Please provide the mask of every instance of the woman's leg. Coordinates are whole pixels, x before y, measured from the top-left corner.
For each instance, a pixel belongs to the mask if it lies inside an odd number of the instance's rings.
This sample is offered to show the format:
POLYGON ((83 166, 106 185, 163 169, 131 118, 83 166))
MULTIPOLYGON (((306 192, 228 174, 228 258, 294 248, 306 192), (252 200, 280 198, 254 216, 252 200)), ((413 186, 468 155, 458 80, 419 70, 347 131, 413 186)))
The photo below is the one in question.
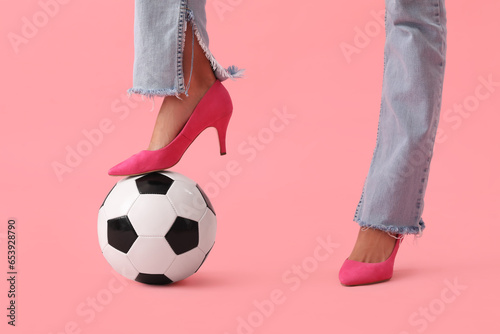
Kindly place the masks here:
POLYGON ((190 1, 186 0, 163 0, 159 1, 143 0, 136 0, 135 5, 134 36, 135 53, 133 79, 133 87, 128 90, 129 94, 136 93, 152 98, 156 96, 164 97, 150 142, 148 150, 156 150, 166 145, 174 139, 189 117, 197 104, 216 79, 223 80, 242 75, 234 66, 224 69, 215 59, 208 48, 208 36, 206 28, 205 0, 190 1))
POLYGON ((355 214, 354 219, 361 227, 356 244, 349 259, 364 262, 379 262, 385 260, 391 252, 395 242, 393 234, 414 234, 421 235, 425 225, 421 217, 424 205, 424 197, 428 179, 429 170, 440 113, 446 54, 447 21, 444 0, 386 0, 386 39, 384 53, 384 71, 381 104, 376 144, 371 164, 355 214))
POLYGON ((216 80, 213 70, 199 43, 192 43, 193 36, 192 31, 192 26, 188 25, 186 33, 186 38, 183 59, 184 77, 189 78, 191 70, 191 60, 192 52, 194 52, 193 67, 191 78, 189 89, 189 95, 179 99, 174 96, 166 96, 159 111, 148 150, 156 150, 165 146, 175 138, 189 118, 195 107, 204 95, 216 80))

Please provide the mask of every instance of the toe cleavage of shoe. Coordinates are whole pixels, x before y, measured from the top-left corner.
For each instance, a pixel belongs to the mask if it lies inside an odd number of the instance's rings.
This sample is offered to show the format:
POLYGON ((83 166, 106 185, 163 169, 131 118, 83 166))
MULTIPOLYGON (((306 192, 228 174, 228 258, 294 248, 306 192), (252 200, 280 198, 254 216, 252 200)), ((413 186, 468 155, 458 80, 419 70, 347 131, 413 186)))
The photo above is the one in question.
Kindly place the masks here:
POLYGON ((386 281, 392 278, 395 259, 399 246, 402 241, 402 236, 397 235, 398 239, 389 258, 382 262, 374 263, 367 263, 346 259, 343 264, 339 272, 339 279, 341 284, 347 286, 363 285, 377 283, 386 281))

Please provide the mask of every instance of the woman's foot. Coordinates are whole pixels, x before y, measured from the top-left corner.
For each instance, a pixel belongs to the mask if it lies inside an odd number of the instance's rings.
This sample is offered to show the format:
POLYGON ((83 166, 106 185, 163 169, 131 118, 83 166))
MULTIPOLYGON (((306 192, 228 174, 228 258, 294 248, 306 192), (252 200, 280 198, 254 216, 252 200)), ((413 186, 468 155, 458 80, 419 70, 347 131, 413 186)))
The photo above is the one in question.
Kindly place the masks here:
POLYGON ((219 80, 216 80, 196 106, 186 123, 177 136, 167 146, 154 150, 143 150, 111 168, 108 172, 109 175, 117 176, 132 175, 137 175, 170 168, 179 162, 184 153, 191 144, 198 136, 202 132, 209 127, 214 127, 217 131, 221 155, 226 154, 226 135, 227 129, 232 113, 233 106, 229 94, 219 80))
POLYGON ((349 286, 372 284, 386 281, 392 278, 395 259, 402 238, 399 234, 392 236, 380 230, 365 228, 361 228, 358 235, 358 239, 349 258, 346 259, 339 271, 339 280, 342 285, 349 286), (396 237, 401 238, 399 242, 396 237))
POLYGON ((391 254, 394 248, 396 242, 396 238, 381 230, 369 228, 360 228, 357 239, 351 254, 348 258, 350 260, 369 263, 376 263, 385 261, 391 254))
POLYGON ((191 70, 192 42, 192 38, 195 38, 194 49, 194 56, 192 74, 190 85, 188 92, 188 96, 182 95, 182 100, 174 96, 166 96, 159 111, 148 150, 157 150, 167 145, 175 138, 186 123, 198 103, 208 90, 215 83, 216 79, 210 63, 192 32, 192 27, 188 23, 183 58, 183 65, 185 82, 188 83, 191 70))

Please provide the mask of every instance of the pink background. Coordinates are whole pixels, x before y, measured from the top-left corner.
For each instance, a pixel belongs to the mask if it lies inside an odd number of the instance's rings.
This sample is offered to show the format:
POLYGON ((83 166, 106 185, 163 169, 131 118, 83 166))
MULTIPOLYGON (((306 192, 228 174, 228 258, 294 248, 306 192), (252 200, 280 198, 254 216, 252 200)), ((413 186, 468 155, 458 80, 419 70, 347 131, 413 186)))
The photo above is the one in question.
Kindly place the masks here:
POLYGON ((130 281, 118 281, 99 250, 96 227, 98 207, 117 179, 106 174, 109 167, 147 146, 161 99, 157 98, 155 112, 149 112, 151 101, 127 100, 125 91, 132 85, 134 1, 68 1, 15 51, 8 39, 10 33, 22 35, 23 17, 43 19, 38 0, 6 3, 1 13, 1 175, 1 240, 0 326, 2 333, 132 333, 152 332, 185 333, 333 333, 443 333, 498 332, 498 295, 499 154, 500 86, 496 86, 486 99, 478 100, 475 96, 481 77, 500 82, 498 33, 500 1, 447 1, 448 25, 448 54, 440 124, 441 138, 436 144, 423 217, 427 225, 422 239, 406 238, 397 257, 394 277, 389 283, 353 288, 342 287, 337 280, 338 269, 351 250, 359 228, 352 220, 374 148, 382 82, 384 29, 371 13, 383 16, 384 0, 342 2, 342 8, 330 1, 250 1, 208 0, 207 11, 211 50, 221 64, 246 68, 246 79, 225 82, 236 108, 228 132, 228 155, 219 157, 215 129, 204 132, 174 169, 192 178, 208 191, 218 214, 217 243, 200 272, 180 283, 166 287, 153 287, 130 281), (18 304, 16 329, 7 325, 6 234, 8 217, 18 220, 18 304), (86 140, 84 132, 98 128, 101 122, 110 122, 110 130, 59 180, 52 166, 56 162, 64 164, 68 148, 74 149, 86 140), (357 30, 369 27, 371 36, 349 60, 340 51, 341 43, 353 44, 357 30), (295 115, 280 132, 268 132, 276 110, 295 115), (225 184, 215 184, 214 175, 221 175, 231 160, 240 167, 225 184), (319 239, 329 239, 336 245, 319 259, 313 257, 319 239), (258 135, 264 142, 255 155, 241 151, 258 135), (452 111, 455 103, 472 105, 466 118, 452 111), (301 276, 290 271, 294 265, 305 265, 310 272, 301 276), (219 14, 213 5, 224 3, 230 10, 219 14), (98 312, 87 304, 97 299, 98 312))

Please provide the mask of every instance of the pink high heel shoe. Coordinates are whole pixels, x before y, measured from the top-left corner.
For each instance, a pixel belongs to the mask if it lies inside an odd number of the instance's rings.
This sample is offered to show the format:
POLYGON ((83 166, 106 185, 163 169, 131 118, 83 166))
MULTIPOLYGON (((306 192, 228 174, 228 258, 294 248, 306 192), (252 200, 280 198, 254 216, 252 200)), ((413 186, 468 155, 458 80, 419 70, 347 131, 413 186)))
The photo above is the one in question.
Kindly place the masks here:
POLYGON ((212 127, 216 128, 218 135, 221 155, 226 154, 226 144, 225 142, 227 127, 232 114, 232 102, 228 92, 219 80, 216 80, 197 105, 192 114, 182 129, 173 141, 161 149, 152 151, 148 150, 143 150, 124 161, 111 168, 108 172, 109 175, 117 176, 128 175, 137 175, 145 173, 167 169, 177 164, 186 150, 199 134, 207 128, 212 127))
POLYGON ((339 279, 342 285, 349 286, 363 285, 377 283, 387 281, 392 277, 395 258, 400 244, 404 237, 398 234, 395 245, 391 254, 385 261, 377 263, 368 263, 350 260, 347 258, 343 264, 339 272, 339 279))

